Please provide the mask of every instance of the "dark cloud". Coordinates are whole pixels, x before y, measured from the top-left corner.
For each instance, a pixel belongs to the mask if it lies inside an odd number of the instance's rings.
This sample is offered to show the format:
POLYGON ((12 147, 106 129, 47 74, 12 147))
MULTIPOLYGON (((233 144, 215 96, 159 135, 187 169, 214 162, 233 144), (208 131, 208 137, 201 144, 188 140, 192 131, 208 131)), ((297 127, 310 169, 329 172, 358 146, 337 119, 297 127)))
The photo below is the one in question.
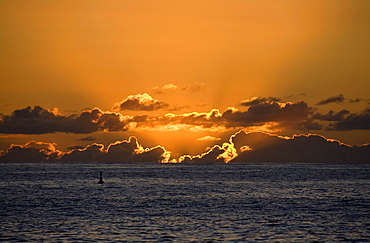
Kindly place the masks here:
POLYGON ((10 115, 2 115, 0 122, 0 133, 21 134, 40 134, 60 132, 73 133, 90 133, 98 131, 124 131, 127 124, 122 115, 118 113, 108 112, 104 112, 97 108, 91 110, 85 111, 78 115, 65 116, 54 111, 44 109, 39 106, 32 108, 30 106, 23 109, 16 110, 10 115))
POLYGON ((136 154, 132 161, 135 162, 167 162, 170 157, 170 153, 163 147, 159 145, 156 146, 152 148, 145 149, 139 153, 136 154))
POLYGON ((7 150, 0 153, 0 162, 35 162, 54 161, 59 160, 63 153, 55 148, 55 144, 51 143, 47 143, 31 141, 23 145, 11 145, 7 150))
MULTIPOLYGON (((316 163, 370 163, 370 145, 356 146, 352 147, 341 143, 339 141, 327 139, 318 135, 301 135, 290 137, 284 137, 263 133, 248 133, 240 131, 231 136, 228 142, 224 142, 222 146, 216 145, 203 154, 192 156, 188 155, 184 155, 179 158, 179 162, 186 163, 214 163, 229 162, 233 163, 264 162, 293 162, 316 163)), ((102 144, 92 144, 82 148, 78 147, 68 152, 62 152, 56 149, 53 143, 44 143, 31 141, 23 145, 11 145, 7 150, 0 152, 0 162, 32 162, 55 161, 94 162, 166 162, 170 161, 170 152, 161 146, 157 146, 150 148, 143 148, 138 142, 137 137, 130 137, 128 140, 115 142, 109 145, 106 150, 102 144)))
MULTIPOLYGON (((303 131, 308 131, 312 130, 316 131, 321 130, 323 129, 324 125, 316 121, 311 120, 307 120, 297 124, 293 124, 295 125, 290 127, 293 128, 303 131)), ((288 126, 287 128, 289 128, 288 126)))
POLYGON ((179 161, 183 163, 217 163, 221 162, 240 163, 269 162, 280 162, 284 163, 289 162, 314 163, 370 163, 370 145, 356 146, 352 147, 341 143, 339 141, 328 139, 319 135, 296 135, 292 137, 284 137, 263 133, 256 132, 252 133, 248 133, 240 131, 230 137, 229 142, 222 145, 216 145, 205 153, 193 156, 187 155, 180 157, 179 161))
POLYGON ((366 110, 359 114, 355 113, 344 116, 329 125, 328 130, 346 131, 355 130, 370 130, 370 109, 366 109, 366 110))
POLYGON ((134 116, 132 121, 135 122, 146 122, 148 117, 147 115, 137 115, 139 116, 134 116))
POLYGON ((136 153, 140 148, 140 147, 136 138, 135 137, 131 137, 126 141, 122 141, 114 143, 109 145, 107 153, 107 159, 108 161, 117 162, 121 161, 124 162, 128 162, 132 161, 133 158, 136 153))
POLYGON ((249 133, 239 132, 232 140, 236 149, 238 154, 231 162, 237 163, 252 162, 294 162, 317 163, 369 163, 370 153, 370 145, 359 147, 351 147, 334 140, 330 140, 318 135, 307 135, 295 136, 289 139, 262 133, 249 133), (248 150, 241 151, 242 146, 248 146, 248 150))
POLYGON ((169 154, 164 148, 160 146, 156 146, 151 148, 143 148, 138 142, 137 137, 131 137, 126 141, 118 141, 109 145, 105 151, 103 144, 93 144, 86 147, 82 149, 75 149, 69 152, 65 153, 61 159, 63 161, 70 161, 109 162, 162 162, 167 159, 169 154))
POLYGON ((260 97, 243 101, 241 104, 248 109, 242 111, 232 107, 222 113, 217 109, 202 113, 196 112, 181 114, 167 114, 163 116, 159 116, 151 117, 147 116, 143 117, 134 117, 135 124, 131 128, 155 129, 156 127, 167 126, 188 128, 185 126, 195 126, 200 129, 216 129, 220 130, 231 129, 239 129, 251 127, 265 126, 269 127, 271 132, 275 129, 296 129, 304 131, 316 130, 321 130, 325 127, 331 130, 348 130, 369 129, 368 116, 368 111, 361 114, 351 114, 350 111, 344 109, 338 112, 330 111, 325 114, 317 112, 317 108, 313 108, 303 101, 289 102, 280 102, 280 99, 275 97, 260 97), (328 128, 328 122, 333 122, 328 128))
POLYGON ((106 161, 115 162, 160 162, 165 158, 165 154, 166 150, 162 147, 158 146, 151 148, 144 149, 138 142, 137 138, 132 136, 126 141, 122 141, 114 143, 109 145, 105 159, 106 161))
POLYGON ((217 109, 213 109, 208 113, 201 113, 195 112, 176 115, 171 113, 160 116, 145 117, 145 120, 142 116, 139 122, 134 116, 133 120, 136 121, 135 125, 136 127, 132 129, 138 128, 143 129, 154 129, 159 127, 168 126, 175 128, 178 126, 188 125, 194 127, 194 126, 207 127, 217 126, 221 124, 222 121, 218 119, 221 115, 217 109))
POLYGON ((328 98, 317 103, 317 105, 325 105, 331 103, 343 103, 345 99, 343 95, 341 94, 339 94, 339 95, 328 98))
POLYGON ((367 109, 360 113, 350 113, 350 111, 344 109, 338 112, 330 111, 326 114, 316 113, 312 116, 313 119, 321 121, 327 121, 331 122, 327 127, 326 125, 326 130, 346 131, 357 130, 370 130, 370 109, 367 109))
POLYGON ((126 130, 125 127, 126 123, 123 118, 121 114, 117 113, 108 112, 104 112, 98 108, 94 108, 94 109, 87 111, 82 112, 79 116, 73 118, 71 122, 64 128, 67 130, 61 130, 62 132, 83 133, 90 133, 98 131, 122 131, 126 130))
POLYGON ((39 134, 56 132, 58 129, 58 124, 62 121, 67 121, 66 117, 59 115, 54 113, 49 110, 46 110, 36 105, 33 109, 29 106, 23 109, 14 110, 10 116, 2 115, 0 122, 0 133, 25 134, 39 134))
POLYGON ((268 122, 277 122, 280 127, 303 129, 303 130, 308 129, 308 126, 314 124, 311 117, 313 113, 314 109, 308 106, 308 104, 302 101, 291 103, 292 102, 284 103, 280 103, 273 101, 264 101, 255 103, 251 102, 247 111, 234 111, 230 109, 226 111, 222 114, 222 118, 227 122, 229 126, 252 126, 261 125, 268 122))
POLYGON ((67 149, 72 150, 83 149, 86 147, 79 145, 75 145, 73 146, 67 147, 67 149))
POLYGON ((225 159, 221 156, 224 152, 225 154, 225 149, 217 145, 216 145, 210 149, 205 153, 200 155, 195 156, 185 155, 181 157, 179 159, 181 163, 224 163, 225 161, 225 159))
POLYGON ((349 103, 358 103, 362 101, 364 101, 364 99, 358 98, 354 99, 349 99, 349 103))
POLYGON ((250 105, 250 106, 246 112, 240 112, 242 111, 234 112, 224 112, 223 117, 233 121, 240 121, 256 123, 263 122, 280 122, 282 121, 301 122, 307 119, 310 114, 312 114, 313 109, 304 102, 302 101, 298 101, 300 102, 288 103, 268 102, 264 102, 250 105))
POLYGON ((351 113, 347 110, 344 109, 338 112, 330 111, 326 114, 323 114, 317 113, 313 115, 313 118, 316 119, 324 121, 340 121, 344 119, 344 118, 350 114, 351 113))
POLYGON ((321 101, 316 104, 319 105, 324 105, 330 103, 340 103, 347 102, 351 104, 355 103, 364 102, 368 101, 370 99, 356 98, 352 99, 350 98, 346 98, 341 94, 339 94, 339 95, 331 97, 327 99, 321 101))
POLYGON ((66 153, 62 156, 60 160, 62 161, 75 162, 95 162, 104 161, 103 156, 105 153, 104 149, 104 145, 95 143, 93 144, 88 146, 82 149, 75 149, 71 151, 66 153))
POLYGON ((29 142, 24 145, 11 145, 6 151, 0 151, 0 162, 33 162, 56 161, 85 162, 167 162, 171 154, 162 146, 157 146, 149 148, 143 148, 138 142, 137 137, 131 137, 126 141, 118 141, 109 145, 107 149, 104 149, 104 145, 95 143, 85 147, 79 146, 70 147, 71 150, 67 152, 60 151, 55 148, 55 144, 49 143, 34 142, 34 141, 29 142))
POLYGON ((125 100, 118 102, 113 106, 113 110, 117 110, 121 111, 125 110, 146 111, 151 111, 156 110, 169 106, 167 103, 158 100, 153 98, 149 95, 149 94, 145 93, 143 94, 131 95, 126 98, 125 100))

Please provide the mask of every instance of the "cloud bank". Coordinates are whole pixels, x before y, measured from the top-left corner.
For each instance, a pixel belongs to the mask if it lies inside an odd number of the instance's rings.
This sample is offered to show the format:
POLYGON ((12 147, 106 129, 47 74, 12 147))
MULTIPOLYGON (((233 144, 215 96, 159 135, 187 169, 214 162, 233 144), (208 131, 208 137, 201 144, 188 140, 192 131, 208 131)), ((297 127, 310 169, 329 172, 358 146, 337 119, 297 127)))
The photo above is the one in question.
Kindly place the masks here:
MULTIPOLYGON (((240 102, 241 110, 231 106, 223 112, 217 109, 213 109, 208 112, 195 112, 179 114, 168 113, 163 115, 157 115, 141 114, 133 116, 125 116, 120 113, 104 111, 98 108, 84 111, 79 114, 68 116, 59 113, 56 109, 52 110, 45 109, 39 106, 23 108, 13 111, 11 115, 0 115, 0 133, 9 134, 41 134, 61 132, 68 133, 91 133, 101 131, 156 131, 176 131, 180 130, 197 131, 203 130, 214 131, 226 131, 230 129, 244 129, 252 131, 266 131, 270 132, 287 129, 292 129, 304 131, 317 131, 322 130, 337 131, 370 130, 370 109, 366 109, 362 112, 352 113, 348 110, 344 109, 338 112, 332 111, 325 113, 317 112, 317 108, 310 106, 305 101, 283 102, 278 98, 274 97, 256 97, 240 102)), ((115 108, 121 110, 131 109, 144 112, 159 109, 170 105, 157 100, 147 94, 130 96, 122 102, 116 103, 115 108)))
POLYGON ((330 124, 328 128, 328 130, 346 131, 355 130, 370 130, 370 109, 366 109, 361 113, 355 113, 353 114, 347 113, 347 116, 343 116, 335 122, 330 124))
POLYGON ((370 146, 366 145, 358 147, 353 147, 340 143, 339 141, 327 139, 319 135, 300 135, 287 138, 261 133, 247 133, 241 132, 233 136, 231 140, 237 152, 238 156, 234 158, 231 162, 292 162, 319 163, 370 163, 369 159, 370 153, 370 146), (248 146, 250 149, 242 151, 243 146, 248 146))
POLYGON ((144 148, 138 143, 137 138, 132 136, 128 140, 120 141, 111 144, 104 150, 104 145, 95 143, 89 145, 85 147, 77 147, 67 152, 63 152, 56 149, 54 143, 45 143, 32 141, 27 143, 24 145, 12 145, 6 150, 0 152, 0 162, 36 162, 57 161, 80 162, 154 162, 161 163, 168 162, 170 154, 164 147, 158 145, 150 148, 144 148))
POLYGON ((331 140, 319 135, 301 135, 290 137, 284 137, 263 133, 248 133, 240 131, 230 137, 230 140, 222 145, 216 145, 204 154, 193 156, 185 155, 180 158, 180 162, 187 163, 217 163, 221 162, 236 163, 274 162, 279 162, 284 163, 288 162, 315 163, 370 163, 370 145, 356 146, 352 147, 341 143, 335 140, 331 140))
POLYGON ((55 144, 31 141, 23 145, 12 145, 6 150, 0 152, 0 162, 32 162, 55 161, 92 162, 148 162, 165 163, 169 162, 192 163, 244 163, 267 162, 290 162, 319 163, 370 163, 370 145, 356 146, 351 146, 343 144, 338 141, 329 139, 318 135, 296 135, 292 137, 284 137, 260 132, 248 133, 243 131, 239 131, 231 136, 227 142, 212 147, 202 154, 193 156, 189 155, 183 155, 178 158, 171 158, 171 152, 166 150, 163 146, 158 145, 150 148, 145 148, 139 144, 138 139, 132 136, 128 140, 113 142, 104 150, 104 145, 95 143, 89 145, 83 148, 75 148, 67 152, 63 152, 56 149, 55 144))
MULTIPOLYGON (((70 147, 68 152, 59 151, 54 143, 47 143, 31 141, 23 145, 12 144, 7 150, 1 151, 0 161, 4 162, 75 161, 146 162, 216 163, 270 162, 369 163, 369 145, 351 147, 318 135, 303 135, 286 138, 270 134, 285 129, 294 129, 304 131, 324 130, 335 131, 370 130, 370 108, 354 114, 345 108, 339 111, 318 112, 317 108, 310 106, 305 101, 285 102, 276 97, 254 97, 240 102, 238 108, 230 107, 223 112, 217 109, 213 109, 208 112, 195 112, 179 114, 168 113, 163 115, 151 115, 143 113, 138 115, 130 116, 115 112, 106 111, 96 108, 68 116, 62 114, 55 108, 51 110, 37 106, 14 110, 10 115, 1 114, 0 121, 0 134, 45 134, 58 132, 80 134, 90 134, 96 132, 108 132, 127 131, 134 132, 157 131, 179 131, 184 130, 193 132, 204 131, 220 132, 241 130, 222 143, 221 138, 208 135, 196 139, 199 145, 207 143, 220 143, 198 155, 180 155, 176 158, 171 158, 171 152, 159 145, 151 148, 145 148, 140 145, 136 137, 131 137, 127 140, 114 142, 106 148, 101 144, 93 143, 87 146, 78 146, 70 147)), ((139 110, 144 112, 162 108, 169 105, 153 98, 147 94, 130 96, 121 102, 116 103, 116 108, 120 110, 139 110)), ((343 95, 339 95, 319 102, 319 105, 342 102, 343 95)), ((78 139, 85 142, 94 142, 96 138, 90 135, 78 139)), ((167 85, 161 89, 178 89, 173 86, 167 85)))
POLYGON ((56 161, 60 159, 63 153, 55 148, 55 144, 51 143, 47 143, 31 141, 23 145, 17 145, 13 144, 5 151, 0 151, 0 162, 35 162, 52 161, 56 161))

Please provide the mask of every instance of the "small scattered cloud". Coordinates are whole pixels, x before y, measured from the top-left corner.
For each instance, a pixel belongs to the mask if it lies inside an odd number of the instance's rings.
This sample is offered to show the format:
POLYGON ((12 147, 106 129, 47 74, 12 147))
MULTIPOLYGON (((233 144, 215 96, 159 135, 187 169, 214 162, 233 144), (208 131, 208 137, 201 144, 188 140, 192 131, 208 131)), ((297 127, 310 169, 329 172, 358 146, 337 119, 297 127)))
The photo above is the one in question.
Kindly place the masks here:
POLYGON ((90 136, 85 137, 78 139, 81 141, 95 141, 96 139, 97 138, 90 136))
POLYGON ((217 141, 222 139, 220 138, 219 138, 211 136, 206 136, 196 139, 198 141, 217 141))
POLYGON ((170 83, 171 84, 166 84, 163 86, 162 87, 163 90, 175 90, 179 87, 177 85, 170 83))
POLYGON ((144 94, 131 95, 129 96, 125 99, 119 102, 116 102, 113 107, 113 110, 120 111, 128 110, 141 111, 152 111, 160 109, 169 106, 167 103, 158 100, 153 98, 148 94, 146 93, 142 93, 144 94))
POLYGON ((328 98, 324 100, 322 100, 315 105, 325 105, 331 103, 343 103, 345 99, 343 95, 341 94, 339 94, 339 95, 328 98))
POLYGON ((346 102, 350 104, 358 103, 363 102, 368 102, 370 99, 358 98, 353 98, 355 99, 350 98, 346 98, 341 94, 339 94, 339 95, 331 97, 327 99, 321 101, 316 104, 317 105, 325 105, 331 103, 342 103, 346 102))
POLYGON ((182 90, 185 91, 192 93, 196 93, 203 92, 206 90, 207 86, 203 83, 197 83, 197 84, 190 86, 183 87, 182 90))
POLYGON ((360 98, 356 98, 354 99, 349 99, 349 103, 358 103, 364 101, 365 99, 360 98))
POLYGON ((285 98, 290 99, 294 98, 298 98, 307 96, 307 94, 305 93, 301 93, 297 94, 292 94, 285 97, 285 98))
POLYGON ((187 109, 192 107, 190 105, 180 106, 176 105, 172 105, 170 106, 165 110, 170 111, 179 111, 183 109, 187 109))
POLYGON ((168 84, 166 84, 161 87, 155 86, 150 89, 157 94, 161 94, 172 93, 179 88, 177 85, 170 83, 168 84))
POLYGON ((178 90, 179 90, 192 93, 195 93, 204 92, 208 86, 203 83, 197 83, 193 85, 187 86, 181 88, 175 84, 169 83, 170 84, 166 84, 161 87, 157 86, 151 87, 151 90, 155 93, 161 95, 165 94, 169 94, 173 93, 178 90))

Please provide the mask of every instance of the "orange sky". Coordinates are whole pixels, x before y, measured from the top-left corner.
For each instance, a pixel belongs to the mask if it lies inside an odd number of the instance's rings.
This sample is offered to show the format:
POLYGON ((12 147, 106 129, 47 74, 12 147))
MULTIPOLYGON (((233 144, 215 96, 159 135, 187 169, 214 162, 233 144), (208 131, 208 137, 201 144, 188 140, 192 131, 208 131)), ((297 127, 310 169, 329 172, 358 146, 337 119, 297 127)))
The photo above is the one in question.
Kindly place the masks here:
MULTIPOLYGON (((179 115, 191 112, 208 112, 217 108, 222 114, 229 106, 245 111, 247 107, 238 107, 242 101, 255 97, 279 97, 283 103, 303 101, 320 112, 348 110, 352 113, 359 114, 369 107, 370 73, 368 66, 370 62, 370 5, 367 0, 299 1, 288 0, 282 1, 215 0, 209 1, 53 1, 23 1, 14 0, 0 2, 0 113, 10 115, 14 110, 36 105, 49 109, 58 108, 60 113, 66 115, 79 114, 84 110, 98 107, 104 111, 112 111, 114 104, 134 95, 147 93, 167 106, 153 110, 118 110, 124 116, 146 115, 153 116, 171 113, 179 115), (326 105, 316 106, 318 102, 342 94, 344 102, 330 102, 326 105), (356 99, 362 100, 358 102, 350 102, 356 99)), ((99 132, 93 135, 100 142, 108 144, 116 139, 124 139, 133 134, 151 145, 161 144, 181 152, 184 141, 197 149, 184 149, 194 153, 204 150, 207 145, 197 139, 208 135, 219 138, 227 137, 241 127, 221 131, 192 129, 188 125, 181 136, 179 131, 169 131, 161 125, 149 130, 144 128, 123 132, 99 132)), ((38 141, 55 142, 65 149, 80 142, 76 141, 80 135, 67 133, 32 135, 6 133, 0 136, 0 151, 13 143, 22 143, 34 139, 38 141)), ((324 129, 320 131, 281 129, 274 132, 284 135, 315 132, 351 144, 370 143, 369 130, 363 129, 328 131, 324 129)), ((214 140, 210 146, 221 140, 214 140)))

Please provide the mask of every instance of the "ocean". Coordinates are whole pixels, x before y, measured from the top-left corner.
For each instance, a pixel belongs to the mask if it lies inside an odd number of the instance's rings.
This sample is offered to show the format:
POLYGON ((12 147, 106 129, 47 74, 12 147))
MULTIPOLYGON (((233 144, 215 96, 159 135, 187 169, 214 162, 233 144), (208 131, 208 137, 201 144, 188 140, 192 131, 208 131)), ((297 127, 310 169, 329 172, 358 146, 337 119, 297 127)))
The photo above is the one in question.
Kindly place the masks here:
POLYGON ((370 165, 281 163, 245 164, 166 164, 140 163, 50 163, 0 163, 0 217, 0 241, 11 242, 207 242, 370 242, 370 165), (98 184, 100 171, 102 171, 105 184, 98 184))

